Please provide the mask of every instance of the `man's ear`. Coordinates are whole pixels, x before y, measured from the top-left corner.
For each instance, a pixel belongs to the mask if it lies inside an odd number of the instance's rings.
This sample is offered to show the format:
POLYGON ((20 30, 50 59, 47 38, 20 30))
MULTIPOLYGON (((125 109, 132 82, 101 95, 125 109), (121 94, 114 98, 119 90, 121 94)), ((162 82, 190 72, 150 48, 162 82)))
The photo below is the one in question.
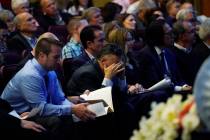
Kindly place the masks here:
POLYGON ((40 59, 45 57, 47 55, 42 52, 40 52, 38 58, 40 58, 40 59))
POLYGON ((92 46, 92 43, 94 42, 90 41, 87 41, 87 46, 92 46))
POLYGON ((104 57, 100 58, 99 61, 103 64, 101 65, 106 65, 106 58, 104 57))

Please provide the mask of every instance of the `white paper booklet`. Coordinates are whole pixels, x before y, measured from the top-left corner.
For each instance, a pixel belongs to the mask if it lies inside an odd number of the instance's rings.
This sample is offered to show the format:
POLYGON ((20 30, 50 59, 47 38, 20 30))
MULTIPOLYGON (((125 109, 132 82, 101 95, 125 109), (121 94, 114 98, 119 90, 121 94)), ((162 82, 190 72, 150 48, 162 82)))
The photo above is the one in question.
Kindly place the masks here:
POLYGON ((170 78, 164 78, 164 79, 154 85, 147 90, 151 91, 163 89, 170 87, 170 86, 172 83, 170 78))
POLYGON ((103 102, 104 100, 105 108, 107 103, 108 108, 109 106, 113 113, 114 111, 112 97, 112 87, 104 87, 106 88, 102 88, 91 92, 90 93, 89 95, 85 94, 80 95, 80 97, 86 100, 87 101, 91 101, 91 100, 95 101, 99 100, 98 101, 102 100, 103 102))
MULTIPOLYGON (((79 96, 82 98, 86 101, 90 103, 91 104, 87 106, 88 109, 96 114, 96 117, 99 117, 105 115, 110 112, 114 112, 113 104, 112 99, 112 87, 106 87, 90 92, 90 94, 89 95, 85 94, 79 96)), ((74 114, 72 115, 74 122, 77 122, 81 120, 76 116, 74 114)))

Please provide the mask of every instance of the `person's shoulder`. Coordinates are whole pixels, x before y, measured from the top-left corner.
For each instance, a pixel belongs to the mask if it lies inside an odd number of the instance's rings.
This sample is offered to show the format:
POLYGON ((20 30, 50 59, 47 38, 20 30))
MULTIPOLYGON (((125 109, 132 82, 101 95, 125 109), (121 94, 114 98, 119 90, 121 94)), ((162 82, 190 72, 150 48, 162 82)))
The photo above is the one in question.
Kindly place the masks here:
POLYGON ((74 75, 78 76, 82 76, 89 75, 93 73, 95 73, 96 70, 95 69, 94 65, 91 63, 85 63, 85 64, 78 68, 73 74, 74 77, 74 75))
POLYGON ((40 73, 32 62, 32 60, 28 60, 24 66, 19 72, 21 73, 19 74, 25 77, 32 77, 36 76, 39 77, 40 73))
MULTIPOLYGON (((141 49, 138 55, 139 58, 142 58, 147 57, 152 54, 151 48, 149 46, 145 46, 145 47, 141 49)), ((150 58, 149 56, 148 60, 150 58)))

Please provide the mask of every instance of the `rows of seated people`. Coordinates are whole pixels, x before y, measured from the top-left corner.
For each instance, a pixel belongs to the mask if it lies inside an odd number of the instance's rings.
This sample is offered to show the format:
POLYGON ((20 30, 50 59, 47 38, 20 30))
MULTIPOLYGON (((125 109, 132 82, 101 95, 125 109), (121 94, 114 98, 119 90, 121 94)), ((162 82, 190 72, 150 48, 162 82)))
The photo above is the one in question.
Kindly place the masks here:
POLYGON ((107 3, 102 7, 93 7, 92 0, 75 0, 61 4, 59 0, 43 0, 32 2, 25 0, 11 0, 11 2, 5 6, 5 2, 2 3, 2 9, 0 9, 0 86, 1 98, 7 101, 22 118, 26 117, 28 121, 32 121, 42 125, 46 130, 44 130, 35 124, 31 125, 30 129, 43 132, 43 138, 46 138, 45 131, 50 135, 49 139, 65 139, 70 138, 75 139, 104 139, 119 138, 127 140, 131 135, 133 130, 138 127, 138 122, 142 116, 148 115, 150 109, 150 105, 153 101, 160 102, 166 101, 168 97, 175 93, 186 95, 192 92, 193 85, 197 74, 201 65, 210 53, 209 45, 210 35, 210 19, 207 17, 199 17, 191 3, 183 1, 169 0, 158 3, 157 1, 135 0, 125 5, 116 0, 107 3), (113 99, 115 110, 113 114, 102 117, 96 118, 95 114, 87 109, 88 104, 79 96, 82 94, 89 94, 89 92, 106 86, 113 86, 113 99), (171 79, 171 84, 163 89, 151 91, 146 90, 163 79, 171 79), (73 123, 72 114, 76 115, 83 122, 73 123), (28 113, 38 109, 35 116, 27 118, 28 113), (95 133, 101 134, 100 138, 95 133))

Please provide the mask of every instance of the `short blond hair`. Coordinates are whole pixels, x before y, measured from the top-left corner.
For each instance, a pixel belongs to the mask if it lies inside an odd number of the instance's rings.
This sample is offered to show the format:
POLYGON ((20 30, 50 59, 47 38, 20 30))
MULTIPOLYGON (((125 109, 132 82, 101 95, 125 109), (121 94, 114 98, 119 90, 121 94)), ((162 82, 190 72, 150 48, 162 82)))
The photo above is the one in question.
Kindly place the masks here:
POLYGON ((100 9, 100 8, 95 7, 91 7, 83 11, 82 17, 86 19, 87 19, 88 23, 90 21, 94 13, 102 11, 100 9))
POLYGON ((27 0, 11 0, 11 7, 14 12, 15 10, 15 9, 19 7, 21 5, 26 3, 29 4, 29 1, 27 0))

